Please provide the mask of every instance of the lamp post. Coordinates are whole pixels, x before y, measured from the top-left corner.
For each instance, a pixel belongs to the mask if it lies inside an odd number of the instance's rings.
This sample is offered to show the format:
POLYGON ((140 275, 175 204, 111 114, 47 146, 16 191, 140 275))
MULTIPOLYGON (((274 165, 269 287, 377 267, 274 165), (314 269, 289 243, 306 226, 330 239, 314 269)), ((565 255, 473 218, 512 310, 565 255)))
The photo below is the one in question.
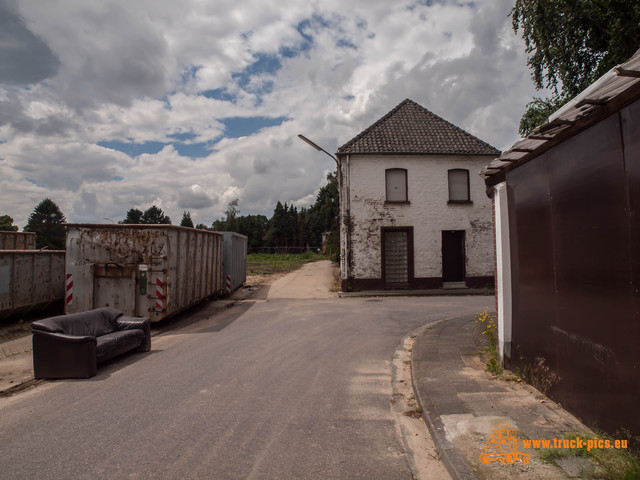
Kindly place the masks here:
MULTIPOLYGON (((350 213, 350 209, 347 202, 349 202, 348 187, 347 181, 347 191, 343 193, 341 161, 333 155, 328 152, 303 135, 298 134, 299 138, 312 147, 317 150, 323 152, 332 158, 336 162, 337 171, 338 194, 340 209, 339 221, 340 237, 340 249, 341 253, 340 257, 341 271, 341 285, 345 285, 345 279, 349 278, 351 269, 350 265, 351 261, 350 244, 350 240, 351 234, 349 222, 350 213), (346 239, 346 247, 345 244, 345 237, 346 239)), ((349 157, 347 154, 346 159, 347 180, 348 179, 349 161, 349 157)))
POLYGON ((298 137, 305 142, 311 146, 315 149, 323 152, 329 156, 335 161, 337 166, 339 171, 340 164, 338 159, 334 156, 319 146, 309 139, 304 136, 298 133, 298 137))

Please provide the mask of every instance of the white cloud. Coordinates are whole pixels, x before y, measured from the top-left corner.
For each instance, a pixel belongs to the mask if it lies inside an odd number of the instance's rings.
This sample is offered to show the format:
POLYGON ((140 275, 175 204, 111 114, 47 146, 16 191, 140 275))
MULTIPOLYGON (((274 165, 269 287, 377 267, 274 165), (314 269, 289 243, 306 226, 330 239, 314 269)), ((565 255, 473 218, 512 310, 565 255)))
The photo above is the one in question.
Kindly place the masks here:
POLYGON ((106 0, 102 2, 19 0, 4 0, 4 9, 18 26, 0 35, 0 58, 8 59, 0 85, 0 214, 11 214, 21 228, 35 205, 46 196, 53 198, 70 221, 121 220, 129 208, 145 209, 155 203, 178 224, 183 210, 191 210, 195 222, 208 224, 222 216, 228 202, 239 197, 241 214, 271 214, 277 201, 303 206, 312 203, 328 172, 336 169, 333 160, 296 139, 298 133, 305 134, 331 152, 408 97, 499 148, 505 148, 516 140, 518 120, 533 93, 522 42, 513 34, 508 16, 514 0, 484 0, 469 3, 367 0, 298 2, 291 0, 230 1, 106 0), (225 138, 225 117, 282 117, 288 120, 241 138, 225 138), (155 151, 134 156, 97 145, 144 147, 158 141, 155 151), (197 158, 188 158, 180 146, 202 146, 197 158), (20 45, 23 60, 12 60, 10 46, 20 45), (23 58, 40 59, 40 68, 36 69, 23 58))

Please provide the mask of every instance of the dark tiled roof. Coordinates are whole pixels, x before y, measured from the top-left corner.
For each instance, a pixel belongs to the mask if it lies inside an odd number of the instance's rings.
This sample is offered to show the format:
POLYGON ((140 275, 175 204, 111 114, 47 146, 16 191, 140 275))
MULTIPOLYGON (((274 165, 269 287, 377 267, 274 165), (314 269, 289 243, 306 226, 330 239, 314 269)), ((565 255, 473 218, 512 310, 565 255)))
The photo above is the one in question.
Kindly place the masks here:
POLYGON ((338 154, 357 153, 455 154, 476 155, 500 155, 499 151, 493 147, 429 111, 411 100, 406 99, 391 111, 375 123, 338 149, 338 154))

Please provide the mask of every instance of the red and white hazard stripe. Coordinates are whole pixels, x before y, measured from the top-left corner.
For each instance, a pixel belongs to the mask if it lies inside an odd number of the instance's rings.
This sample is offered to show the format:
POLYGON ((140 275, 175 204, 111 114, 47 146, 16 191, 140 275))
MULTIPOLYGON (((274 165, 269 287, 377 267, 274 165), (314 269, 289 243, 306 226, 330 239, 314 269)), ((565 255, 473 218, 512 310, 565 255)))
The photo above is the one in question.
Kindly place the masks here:
POLYGON ((156 277, 156 299, 155 308, 158 310, 164 310, 165 290, 165 285, 160 276, 156 277))
POLYGON ((231 277, 232 276, 228 275, 226 277, 226 293, 229 294, 231 293, 231 277))
POLYGON ((66 305, 71 305, 73 302, 73 278, 72 274, 68 273, 67 275, 66 273, 66 288, 65 301, 66 305))

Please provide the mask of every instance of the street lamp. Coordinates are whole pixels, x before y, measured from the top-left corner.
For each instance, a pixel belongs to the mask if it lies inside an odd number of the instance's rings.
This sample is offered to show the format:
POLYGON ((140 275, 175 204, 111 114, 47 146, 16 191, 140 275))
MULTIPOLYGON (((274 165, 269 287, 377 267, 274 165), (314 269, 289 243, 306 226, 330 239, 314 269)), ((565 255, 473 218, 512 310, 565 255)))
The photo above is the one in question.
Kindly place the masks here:
POLYGON ((298 137, 305 142, 317 150, 323 152, 332 158, 336 163, 338 167, 338 169, 340 165, 338 159, 334 156, 304 136, 298 133, 298 137))

